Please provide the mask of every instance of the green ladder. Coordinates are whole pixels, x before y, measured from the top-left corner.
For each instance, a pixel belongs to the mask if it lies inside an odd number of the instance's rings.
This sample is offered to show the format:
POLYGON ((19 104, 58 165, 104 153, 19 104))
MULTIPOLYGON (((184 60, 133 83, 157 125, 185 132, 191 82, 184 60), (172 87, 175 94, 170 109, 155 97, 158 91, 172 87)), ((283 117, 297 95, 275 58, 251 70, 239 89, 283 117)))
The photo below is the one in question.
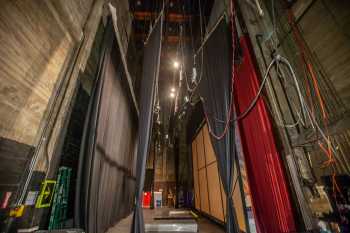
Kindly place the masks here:
POLYGON ((71 174, 72 169, 67 167, 60 167, 57 179, 55 190, 54 198, 52 206, 49 224, 48 230, 62 229, 64 226, 65 222, 67 219, 68 200, 69 196, 69 190, 71 174))

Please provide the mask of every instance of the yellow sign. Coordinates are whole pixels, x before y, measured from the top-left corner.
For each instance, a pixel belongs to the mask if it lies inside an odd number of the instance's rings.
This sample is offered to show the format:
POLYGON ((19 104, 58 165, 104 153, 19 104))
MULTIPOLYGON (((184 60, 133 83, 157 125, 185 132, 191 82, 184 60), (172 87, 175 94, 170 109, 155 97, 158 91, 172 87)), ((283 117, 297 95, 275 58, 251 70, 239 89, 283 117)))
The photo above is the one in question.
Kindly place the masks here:
POLYGON ((42 183, 42 187, 35 207, 38 208, 43 208, 50 207, 53 198, 54 190, 56 182, 55 180, 46 180, 42 183))
POLYGON ((22 216, 24 211, 24 205, 22 205, 15 207, 16 208, 10 210, 10 217, 14 217, 17 218, 22 216))

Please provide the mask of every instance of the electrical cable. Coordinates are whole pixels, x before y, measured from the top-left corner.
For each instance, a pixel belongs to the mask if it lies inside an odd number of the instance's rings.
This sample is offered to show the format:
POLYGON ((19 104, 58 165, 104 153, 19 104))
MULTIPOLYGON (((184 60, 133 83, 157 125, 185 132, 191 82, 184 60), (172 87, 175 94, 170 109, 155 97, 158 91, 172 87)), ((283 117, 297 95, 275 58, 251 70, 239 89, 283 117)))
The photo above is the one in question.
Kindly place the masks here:
MULTIPOLYGON (((273 65, 278 63, 280 61, 285 62, 285 58, 284 58, 279 55, 277 55, 271 62, 268 67, 266 71, 256 95, 247 108, 239 115, 231 119, 232 110, 233 102, 233 91, 234 79, 234 75, 232 76, 231 89, 231 94, 230 109, 228 114, 228 120, 226 121, 224 130, 220 135, 216 135, 212 133, 212 129, 209 123, 209 118, 207 112, 208 111, 204 111, 206 120, 207 120, 208 124, 208 128, 213 137, 219 140, 223 138, 223 137, 226 133, 229 125, 229 122, 233 121, 237 121, 242 119, 246 117, 254 107, 259 99, 259 98, 266 83, 268 79, 270 71, 273 65)), ((303 107, 304 103, 302 100, 303 97, 299 93, 301 93, 299 85, 295 76, 293 74, 293 78, 295 82, 298 93, 298 94, 299 100, 303 107)), ((205 101, 203 97, 200 97, 203 104, 204 107, 205 105, 205 101)), ((294 125, 287 125, 287 127, 294 127, 294 125)), ((220 122, 222 122, 221 120, 215 119, 216 120, 220 122)), ((302 111, 304 114, 305 115, 305 111, 302 111)))
MULTIPOLYGON (((328 161, 325 161, 323 165, 328 166, 332 165, 333 172, 332 175, 332 181, 333 195, 336 195, 337 192, 341 194, 342 195, 339 189, 339 187, 336 181, 335 174, 335 169, 334 165, 335 161, 333 157, 332 153, 337 154, 336 150, 333 145, 329 138, 325 134, 317 122, 314 117, 311 116, 311 113, 305 102, 304 98, 303 100, 306 108, 305 109, 307 112, 311 120, 311 124, 314 130, 319 132, 323 139, 327 142, 328 150, 326 150, 323 146, 321 142, 319 142, 319 144, 320 148, 324 151, 328 158, 328 161)), ((295 76, 295 73, 290 64, 288 60, 284 60, 284 61, 287 65, 293 76, 295 76)))
MULTIPOLYGON (((231 83, 231 94, 230 109, 228 113, 228 118, 225 122, 225 128, 221 134, 217 135, 213 132, 209 122, 209 118, 207 112, 208 111, 204 111, 206 119, 208 123, 208 127, 209 131, 213 137, 219 140, 223 138, 226 133, 228 129, 229 123, 232 121, 237 121, 246 117, 256 104, 268 79, 269 72, 275 63, 278 67, 279 62, 286 64, 290 71, 297 90, 298 96, 301 106, 301 110, 298 114, 298 121, 289 125, 281 124, 278 125, 289 128, 296 127, 302 120, 301 113, 305 119, 307 115, 314 130, 317 129, 321 134, 325 141, 329 141, 328 140, 324 133, 316 121, 316 120, 311 117, 309 109, 307 106, 301 93, 301 90, 295 74, 288 60, 278 54, 271 62, 268 67, 266 71, 260 86, 256 95, 245 111, 244 111, 239 115, 231 119, 233 100, 232 102, 234 79, 234 71, 233 71, 231 83)), ((233 42, 234 40, 234 31, 233 8, 233 4, 231 1, 231 12, 232 34, 233 42)), ((201 101, 205 107, 205 102, 204 98, 200 96, 201 101)), ((274 8, 274 0, 272 0, 273 9, 272 10, 275 17, 274 8)), ((275 19, 273 22, 274 32, 275 34, 275 19)), ((224 122, 224 121, 217 119, 213 119, 219 122, 224 122)), ((331 149, 335 152, 334 148, 331 149)), ((280 118, 280 122, 282 122, 280 118)))
MULTIPOLYGON (((291 27, 296 41, 300 51, 302 60, 312 80, 312 83, 316 93, 320 108, 324 126, 328 132, 327 124, 328 120, 328 115, 326 111, 323 98, 321 94, 317 79, 314 70, 312 63, 308 60, 305 54, 306 49, 305 48, 305 42, 302 40, 299 29, 297 27, 294 22, 294 15, 290 10, 288 16, 288 21, 291 27)), ((335 175, 336 177, 335 166, 336 160, 339 156, 334 147, 330 137, 325 134, 317 122, 315 118, 314 112, 313 110, 309 113, 309 117, 313 116, 312 117, 314 121, 310 120, 312 128, 321 134, 321 136, 327 144, 328 151, 319 140, 318 144, 323 152, 325 153, 328 158, 328 160, 323 163, 324 167, 332 166, 331 167, 333 171, 332 178, 333 194, 335 197, 338 191, 342 197, 342 195, 336 182, 335 175), (333 158, 335 154, 335 159, 333 158)))

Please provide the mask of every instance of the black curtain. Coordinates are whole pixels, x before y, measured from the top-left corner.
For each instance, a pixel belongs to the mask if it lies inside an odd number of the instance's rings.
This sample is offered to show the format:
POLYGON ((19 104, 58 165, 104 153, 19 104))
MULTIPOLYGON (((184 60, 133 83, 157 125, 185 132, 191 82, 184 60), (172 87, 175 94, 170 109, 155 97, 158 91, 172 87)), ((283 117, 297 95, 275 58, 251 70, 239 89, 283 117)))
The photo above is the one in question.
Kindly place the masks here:
POLYGON ((133 207, 133 198, 135 191, 135 178, 133 162, 135 153, 137 130, 137 116, 132 106, 132 101, 126 87, 123 67, 113 28, 112 20, 109 17, 105 31, 101 52, 99 67, 85 122, 78 167, 77 182, 75 204, 75 226, 84 228, 87 233, 103 233, 120 219, 129 215, 133 207))
POLYGON ((138 147, 137 154, 136 181, 135 207, 131 232, 134 233, 145 233, 142 209, 142 196, 145 177, 146 161, 149 151, 153 119, 153 110, 155 95, 155 88, 158 81, 161 46, 163 21, 163 17, 162 15, 154 27, 145 45, 144 51, 143 70, 143 76, 141 81, 140 108, 139 124, 138 147))
MULTIPOLYGON (((199 91, 202 98, 203 107, 208 123, 212 132, 216 135, 221 135, 224 130, 226 121, 229 117, 230 104, 231 98, 231 91, 232 57, 230 52, 232 48, 230 41, 230 35, 226 21, 223 18, 204 45, 202 50, 198 55, 198 64, 201 64, 201 52, 203 52, 203 76, 199 87, 199 91)), ((235 154, 235 142, 234 125, 231 121, 227 133, 220 140, 211 135, 211 139, 217 159, 220 177, 222 181, 227 200, 226 227, 226 232, 233 233, 239 232, 239 229, 232 198, 233 188, 233 181, 235 154)))

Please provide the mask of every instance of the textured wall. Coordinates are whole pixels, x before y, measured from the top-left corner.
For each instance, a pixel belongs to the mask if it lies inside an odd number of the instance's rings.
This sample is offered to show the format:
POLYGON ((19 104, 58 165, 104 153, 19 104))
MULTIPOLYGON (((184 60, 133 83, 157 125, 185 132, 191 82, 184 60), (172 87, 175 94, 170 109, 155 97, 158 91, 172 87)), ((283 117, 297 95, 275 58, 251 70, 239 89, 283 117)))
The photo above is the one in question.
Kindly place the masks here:
MULTIPOLYGON (((67 120, 72 99, 74 95, 79 74, 87 68, 87 74, 91 65, 87 63, 92 47, 96 32, 102 16, 107 14, 107 10, 103 11, 103 5, 110 1, 104 0, 80 0, 72 1, 68 0, 52 1, 8 1, 2 0, 0 14, 0 97, 0 136, 6 138, 23 143, 36 146, 39 142, 46 126, 53 130, 43 137, 47 137, 48 149, 37 148, 41 150, 46 150, 50 157, 55 149, 64 121, 67 120), (55 95, 60 97, 63 102, 60 106, 54 104, 55 95), (65 78, 67 81, 62 91, 56 91, 65 78), (57 117, 48 118, 49 113, 53 109, 52 114, 57 117)), ((127 0, 111 0, 112 4, 117 7, 122 37, 126 51, 131 23, 127 0)), ((44 162, 39 159, 38 169, 43 169, 44 162)))
POLYGON ((13 140, 28 144, 33 145, 50 98, 57 83, 62 75, 62 71, 72 51, 75 42, 82 37, 82 29, 91 6, 93 0, 81 1, 2 1, 0 13, 0 51, 2 55, 0 59, 0 75, 1 79, 0 88, 0 135, 13 140))
MULTIPOLYGON (((94 79, 91 68, 97 63, 96 59, 89 59, 91 54, 96 55, 93 46, 97 32, 103 18, 107 13, 103 6, 109 0, 48 0, 44 1, 18 0, 0 0, 0 79, 0 138, 8 139, 33 146, 35 155, 38 155, 35 170, 46 171, 51 171, 48 177, 55 178, 55 164, 60 158, 59 150, 61 145, 64 129, 69 120, 78 82, 82 78, 94 79), (58 91, 61 83, 64 83, 63 88, 58 91)), ((31 218, 18 220, 25 220, 25 226, 39 224, 41 211, 36 209, 32 213, 27 210, 31 218)), ((122 16, 128 18, 128 0, 112 0, 122 16)), ((13 153, 20 143, 9 148, 13 153)), ((130 19, 121 22, 130 24, 130 19)), ((13 155, 13 160, 20 159, 13 155)), ((41 179, 35 181, 40 185, 41 179)), ((128 41, 124 39, 126 46, 128 41)), ((124 33, 124 38, 128 36, 124 33)))
POLYGON ((331 1, 323 0, 321 1, 316 1, 302 19, 299 24, 303 33, 306 42, 322 66, 327 77, 328 76, 341 98, 348 108, 350 107, 350 42, 350 1, 331 1))

